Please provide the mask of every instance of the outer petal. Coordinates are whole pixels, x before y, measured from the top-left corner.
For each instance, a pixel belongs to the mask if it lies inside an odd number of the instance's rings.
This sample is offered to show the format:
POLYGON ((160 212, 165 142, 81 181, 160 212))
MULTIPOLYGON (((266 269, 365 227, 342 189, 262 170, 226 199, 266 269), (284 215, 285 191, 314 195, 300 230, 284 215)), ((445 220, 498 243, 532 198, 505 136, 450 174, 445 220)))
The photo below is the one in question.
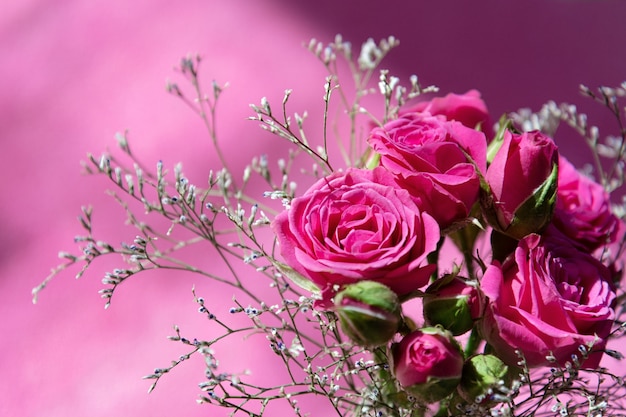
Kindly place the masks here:
POLYGON ((470 128, 474 129, 480 127, 489 139, 493 136, 492 125, 487 107, 480 94, 477 90, 471 90, 463 94, 458 94, 450 93, 443 97, 437 97, 429 101, 421 102, 405 111, 406 112, 428 112, 434 115, 441 115, 445 116, 447 120, 455 120, 470 128))

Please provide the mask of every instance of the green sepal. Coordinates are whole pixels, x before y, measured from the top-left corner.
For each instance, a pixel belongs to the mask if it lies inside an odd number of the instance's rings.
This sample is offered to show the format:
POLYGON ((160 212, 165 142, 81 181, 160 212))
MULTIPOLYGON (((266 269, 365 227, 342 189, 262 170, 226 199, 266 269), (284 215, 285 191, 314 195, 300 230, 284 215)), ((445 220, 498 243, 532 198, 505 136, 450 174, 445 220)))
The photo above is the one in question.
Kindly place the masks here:
POLYGON ((381 157, 379 153, 374 151, 375 150, 371 149, 371 155, 364 161, 366 161, 365 166, 366 169, 372 170, 380 165, 380 161, 381 157))
POLYGON ((487 182, 481 180, 481 205, 485 219, 493 228, 497 232, 504 234, 514 239, 519 240, 532 233, 541 233, 547 227, 551 220, 556 202, 558 186, 558 163, 554 162, 552 168, 551 173, 541 185, 535 189, 531 195, 519 206, 516 208, 511 221, 508 225, 502 224, 500 217, 497 210, 497 203, 494 198, 491 188, 487 182))
POLYGON ((429 377, 427 381, 423 383, 414 385, 410 387, 405 387, 406 392, 416 397, 419 402, 429 404, 442 400, 454 392, 457 388, 461 378, 435 378, 429 377))
POLYGON ((439 299, 433 298, 428 303, 424 303, 424 316, 429 325, 440 325, 447 330, 451 332, 455 336, 463 334, 472 329, 474 322, 471 316, 470 306, 466 296, 461 295, 455 298, 439 299))
POLYGON ((466 361, 464 365, 461 381, 458 387, 458 392, 462 398, 470 403, 474 403, 478 402, 482 404, 499 402, 494 397, 490 397, 489 395, 507 391, 510 387, 513 380, 514 370, 493 354, 482 354, 473 356, 466 361))
POLYGON ((273 265, 278 269, 278 271, 299 287, 308 291, 315 294, 319 294, 322 292, 318 286, 295 270, 287 265, 278 261, 273 261, 273 265))
POLYGON ((467 332, 473 328, 474 322, 471 312, 471 307, 468 295, 444 296, 437 293, 450 284, 457 276, 459 271, 457 269, 454 273, 445 275, 436 281, 427 288, 423 303, 423 315, 427 323, 432 326, 440 326, 457 336, 467 332))
POLYGON ((504 138, 504 134, 507 130, 511 130, 512 126, 512 122, 505 113, 501 117, 498 122, 498 130, 496 134, 492 140, 488 145, 487 150, 487 164, 490 164, 501 147, 503 143, 504 138))
POLYGON ((550 222, 553 214, 557 196, 558 182, 558 164, 554 162, 550 176, 533 192, 533 194, 516 209, 514 216, 509 226, 502 232, 509 236, 519 240, 532 233, 541 233, 550 222))

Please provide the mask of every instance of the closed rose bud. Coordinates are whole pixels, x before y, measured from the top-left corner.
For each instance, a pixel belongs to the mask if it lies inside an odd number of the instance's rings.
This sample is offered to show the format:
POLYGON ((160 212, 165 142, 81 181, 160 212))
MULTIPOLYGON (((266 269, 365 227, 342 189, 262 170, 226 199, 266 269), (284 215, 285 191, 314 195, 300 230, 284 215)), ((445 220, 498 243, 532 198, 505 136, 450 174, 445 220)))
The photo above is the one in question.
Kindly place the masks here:
POLYGON ((450 333, 440 328, 428 327, 413 332, 404 337, 399 343, 393 345, 391 349, 392 367, 394 376, 406 391, 417 398, 420 402, 429 403, 439 401, 454 392, 461 378, 464 359, 459 345, 450 333))
POLYGON ((335 308, 339 318, 342 330, 353 342, 362 346, 373 347, 385 344, 396 334, 402 320, 401 315, 401 306, 397 294, 383 284, 371 281, 361 281, 355 284, 349 285, 335 297, 335 308))
POLYGON ((467 401, 471 403, 495 403, 504 401, 506 397, 505 395, 511 385, 512 377, 509 367, 496 356, 488 354, 489 355, 477 355, 472 357, 466 361, 463 367, 463 375, 458 390, 459 394, 467 401))
POLYGON ((477 287, 477 283, 457 277, 445 276, 431 284, 426 291, 426 295, 423 300, 423 306, 424 316, 428 324, 433 326, 439 325, 449 331, 454 335, 460 335, 472 329, 475 320, 480 317, 481 305, 479 292, 477 287))
POLYGON ((507 130, 503 136, 501 145, 487 170, 483 192, 482 205, 486 218, 494 229, 516 239, 520 239, 529 234, 541 232, 550 222, 553 212, 556 199, 558 178, 558 154, 557 147, 553 140, 537 131, 515 134, 507 130))

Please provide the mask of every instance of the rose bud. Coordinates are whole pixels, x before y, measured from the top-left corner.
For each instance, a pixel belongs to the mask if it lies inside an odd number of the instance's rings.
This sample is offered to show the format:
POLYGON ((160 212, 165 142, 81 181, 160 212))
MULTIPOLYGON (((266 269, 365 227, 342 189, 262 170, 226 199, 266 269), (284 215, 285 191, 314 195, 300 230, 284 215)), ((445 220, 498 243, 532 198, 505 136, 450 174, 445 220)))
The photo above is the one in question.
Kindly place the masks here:
POLYGON ((486 173, 486 184, 482 184, 483 192, 482 205, 487 220, 495 230, 515 239, 520 239, 529 234, 540 232, 550 223, 556 201, 558 177, 558 150, 553 140, 537 131, 516 134, 506 130, 503 136, 501 145, 486 173))
POLYGON ((343 332, 355 343, 362 346, 373 347, 385 344, 396 334, 402 320, 401 313, 401 306, 397 294, 384 285, 373 281, 362 281, 355 284, 349 285, 335 297, 335 306, 343 332))
POLYGON ((433 326, 439 325, 449 331, 454 335, 460 335, 472 329, 475 320, 480 317, 481 307, 479 292, 476 283, 461 278, 448 275, 438 280, 429 286, 426 291, 426 295, 423 300, 424 317, 428 324, 433 326))
POLYGON ((450 332, 434 327, 427 327, 413 332, 404 337, 401 341, 391 347, 392 368, 394 376, 406 391, 422 402, 429 403, 439 401, 454 392, 461 378, 464 359, 460 347, 450 332))
POLYGON ((488 354, 486 355, 476 355, 467 360, 464 364, 462 378, 458 390, 461 397, 471 403, 476 403, 501 402, 504 398, 503 396, 512 382, 512 374, 502 360, 493 355, 488 354))

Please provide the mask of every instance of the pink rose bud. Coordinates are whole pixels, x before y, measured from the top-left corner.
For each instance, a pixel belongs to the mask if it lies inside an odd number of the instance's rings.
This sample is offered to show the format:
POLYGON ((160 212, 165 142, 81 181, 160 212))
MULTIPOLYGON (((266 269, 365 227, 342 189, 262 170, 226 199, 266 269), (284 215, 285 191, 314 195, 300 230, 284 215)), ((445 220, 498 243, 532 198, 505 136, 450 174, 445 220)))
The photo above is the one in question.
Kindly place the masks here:
POLYGON ((398 330, 402 320, 401 313, 401 305, 397 295, 385 285, 371 281, 362 281, 348 286, 335 297, 335 306, 343 332, 355 343, 367 347, 375 347, 385 344, 392 339, 398 330))
POLYGON ((393 372, 395 377, 405 390, 422 402, 429 403, 439 401, 452 393, 456 389, 461 378, 464 359, 460 347, 451 333, 439 328, 429 327, 410 333, 399 342, 391 347, 392 365, 393 372))
POLYGON ((550 223, 556 200, 558 177, 558 154, 557 147, 553 140, 537 131, 516 134, 506 130, 501 141, 501 145, 487 170, 485 178, 487 184, 483 184, 482 206, 487 220, 495 230, 519 240, 529 234, 541 231, 550 223))
POLYGON ((457 277, 445 276, 429 286, 423 301, 424 316, 428 324, 433 326, 439 325, 449 331, 454 335, 459 335, 471 330, 474 325, 474 321, 480 317, 481 307, 480 296, 476 283, 457 277))

